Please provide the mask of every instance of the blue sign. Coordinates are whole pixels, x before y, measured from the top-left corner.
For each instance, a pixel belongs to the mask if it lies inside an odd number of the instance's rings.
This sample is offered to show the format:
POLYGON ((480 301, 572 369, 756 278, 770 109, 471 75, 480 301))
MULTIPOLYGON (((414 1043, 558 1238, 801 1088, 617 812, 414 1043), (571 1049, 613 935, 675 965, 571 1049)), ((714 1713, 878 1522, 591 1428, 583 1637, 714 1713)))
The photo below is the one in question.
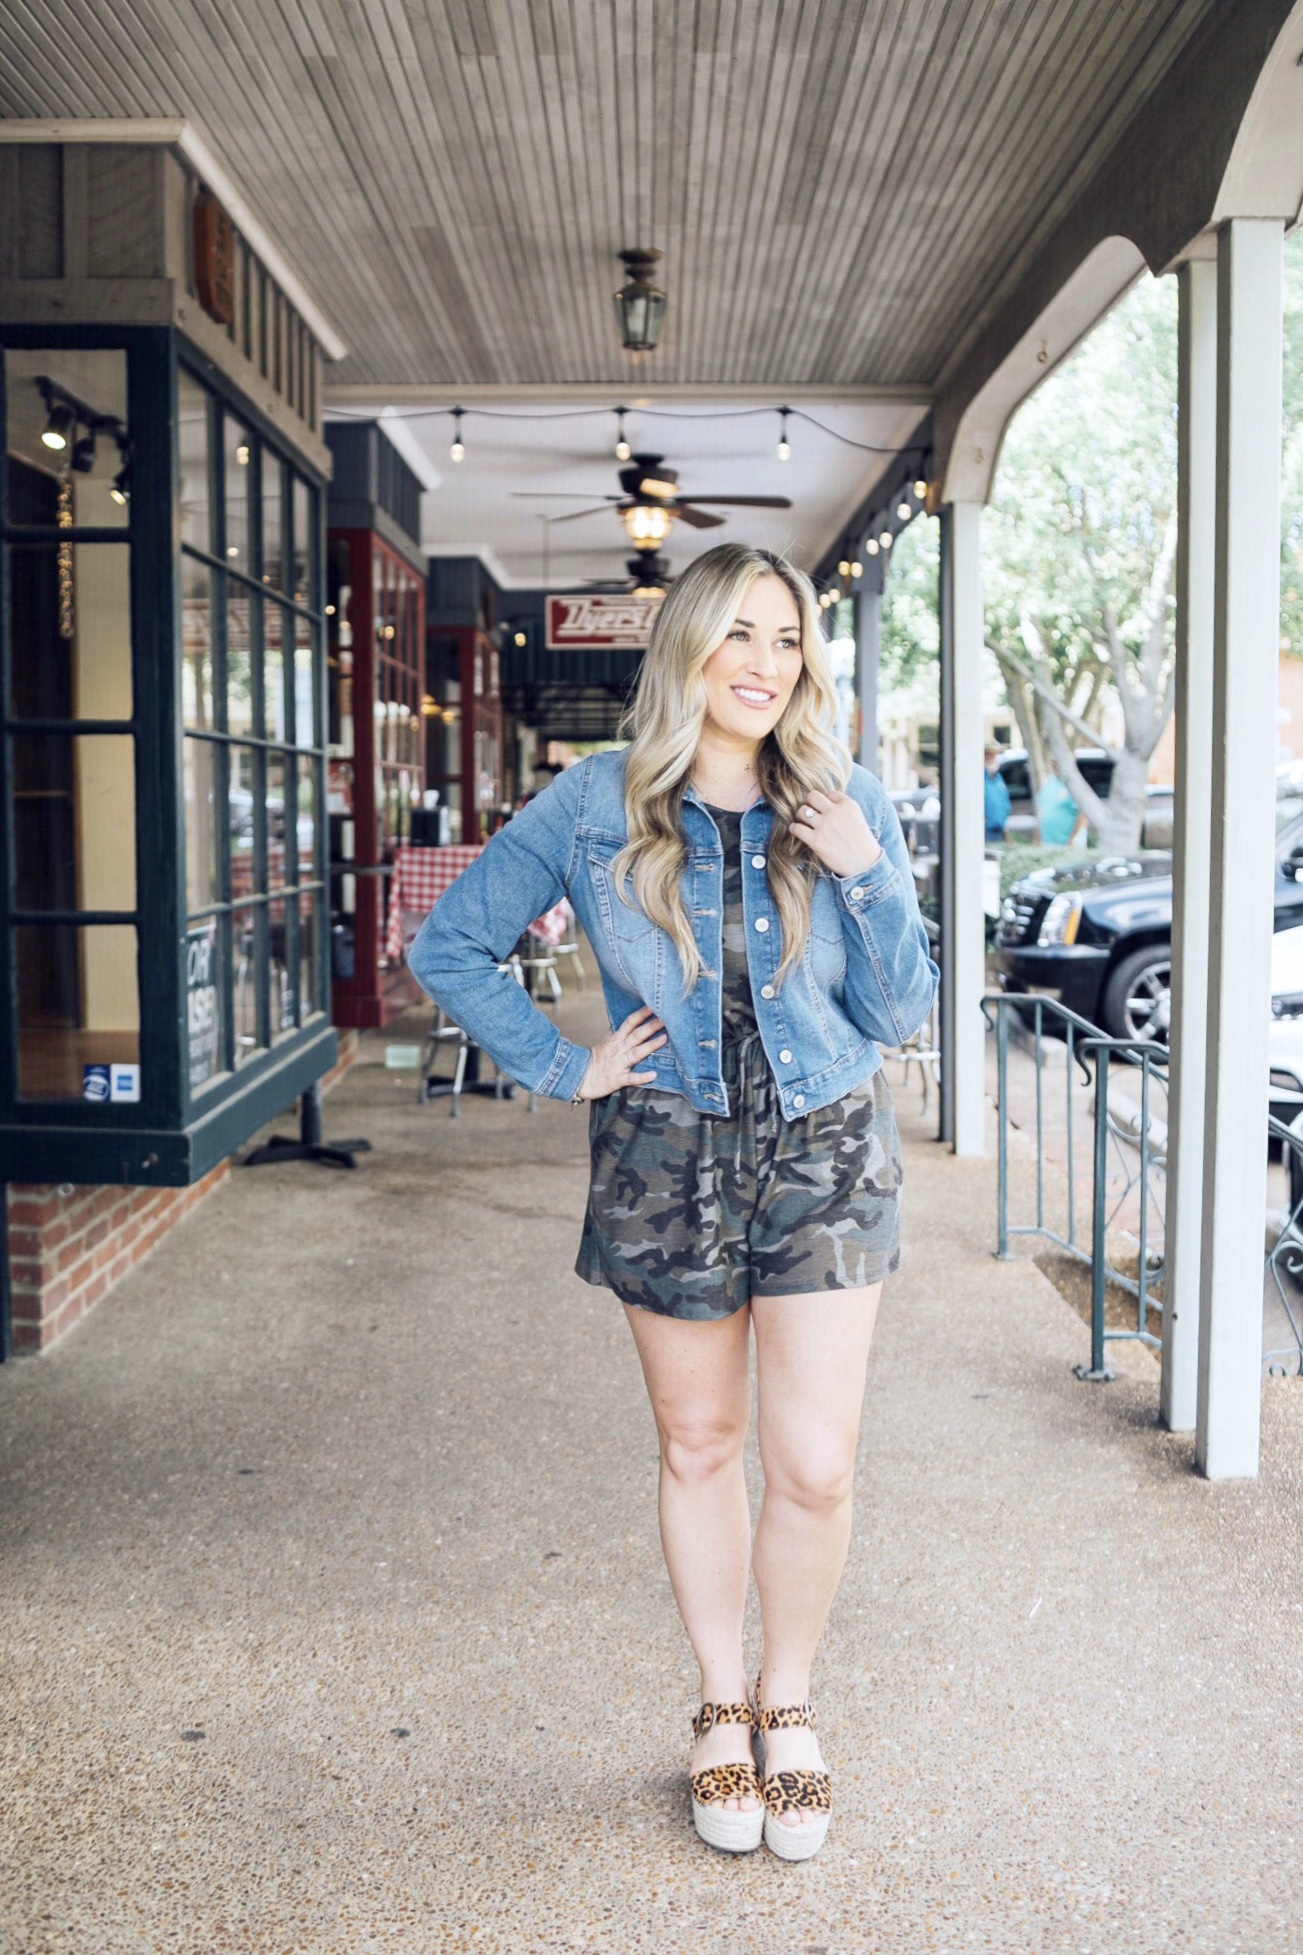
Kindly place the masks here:
POLYGON ((89 1101, 100 1102, 108 1102, 110 1095, 110 1069, 109 1065, 85 1064, 83 1071, 83 1098, 89 1101))

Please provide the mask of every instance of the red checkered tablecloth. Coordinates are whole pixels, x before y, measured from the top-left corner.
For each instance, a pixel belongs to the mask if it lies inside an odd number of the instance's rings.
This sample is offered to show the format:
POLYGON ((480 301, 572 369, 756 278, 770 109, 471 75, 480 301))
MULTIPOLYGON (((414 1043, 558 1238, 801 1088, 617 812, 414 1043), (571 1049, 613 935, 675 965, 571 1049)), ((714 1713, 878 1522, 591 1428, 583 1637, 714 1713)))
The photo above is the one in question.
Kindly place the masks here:
MULTIPOLYGON (((401 845, 397 851, 391 878, 385 951, 390 960, 396 960, 411 942, 425 916, 456 879, 482 851, 484 844, 429 846, 401 845)), ((528 926, 530 934, 549 947, 561 942, 574 915, 566 899, 528 926)))

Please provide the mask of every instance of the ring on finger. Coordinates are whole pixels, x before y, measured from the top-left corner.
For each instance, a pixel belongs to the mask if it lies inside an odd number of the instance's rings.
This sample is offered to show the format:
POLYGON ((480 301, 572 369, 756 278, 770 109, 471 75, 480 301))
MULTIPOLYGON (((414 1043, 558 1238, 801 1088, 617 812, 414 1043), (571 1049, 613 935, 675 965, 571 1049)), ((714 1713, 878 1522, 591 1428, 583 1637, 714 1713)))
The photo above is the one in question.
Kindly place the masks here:
POLYGON ((817 811, 809 805, 804 805, 800 811, 803 819, 810 821, 816 817, 817 811))

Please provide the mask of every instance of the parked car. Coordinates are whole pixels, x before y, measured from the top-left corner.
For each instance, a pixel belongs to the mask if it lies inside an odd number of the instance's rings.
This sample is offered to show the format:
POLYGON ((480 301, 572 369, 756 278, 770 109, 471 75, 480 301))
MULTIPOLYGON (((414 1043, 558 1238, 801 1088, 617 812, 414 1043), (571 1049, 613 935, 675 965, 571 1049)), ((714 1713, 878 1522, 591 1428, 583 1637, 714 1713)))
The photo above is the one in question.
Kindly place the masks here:
MULTIPOLYGON (((1005 836, 1010 842, 1036 840, 1037 822, 1029 758, 1025 749, 1009 749, 998 761, 998 770, 1010 795, 1011 813, 1005 836)), ((1169 786, 1152 785, 1147 789, 1148 803, 1141 837, 1143 849, 1170 849, 1172 845, 1173 791, 1169 786)), ((1087 785, 1102 799, 1108 799, 1115 764, 1112 756, 1102 749, 1080 749, 1073 756, 1087 785)))
MULTIPOLYGON (((1004 901, 996 934, 996 959, 1000 985, 1006 992, 1042 991, 1112 1036, 1167 1042, 1170 1024, 1172 889, 1170 854, 1146 851, 1134 856, 1109 856, 1033 872, 1015 884, 1004 901)), ((1296 791, 1277 796, 1275 927, 1280 932, 1303 925, 1303 795, 1296 791)))

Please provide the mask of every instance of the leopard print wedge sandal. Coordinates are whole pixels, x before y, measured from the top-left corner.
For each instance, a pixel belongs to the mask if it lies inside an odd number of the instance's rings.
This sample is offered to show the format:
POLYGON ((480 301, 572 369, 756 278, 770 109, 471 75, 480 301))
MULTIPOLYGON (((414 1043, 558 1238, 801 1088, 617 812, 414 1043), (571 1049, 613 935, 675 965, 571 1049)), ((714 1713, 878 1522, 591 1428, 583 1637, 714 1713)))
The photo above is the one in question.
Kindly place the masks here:
MULTIPOLYGON (((735 1853, 755 1851, 761 1843, 766 1818, 762 1785, 754 1761, 708 1767, 691 1775, 692 1812, 695 1828, 702 1840, 718 1850, 735 1853), (723 1802, 730 1798, 749 1798, 757 1800, 754 1810, 728 1809, 723 1802)), ((750 1703, 704 1703, 692 1721, 694 1743, 717 1724, 740 1724, 754 1728, 754 1715, 750 1703)))
MULTIPOLYGON (((814 1856, 825 1842, 831 1819, 831 1781, 826 1769, 789 1770, 771 1773, 766 1769, 762 1782, 765 1807, 763 1834, 764 1844, 781 1859, 798 1862, 814 1856), (801 1815, 801 1823, 795 1826, 785 1824, 780 1815, 791 1811, 801 1815)), ((800 1727, 815 1728, 815 1714, 808 1699, 801 1705, 767 1708, 760 1705, 758 1679, 755 1693, 760 1734, 771 1730, 800 1727)))

